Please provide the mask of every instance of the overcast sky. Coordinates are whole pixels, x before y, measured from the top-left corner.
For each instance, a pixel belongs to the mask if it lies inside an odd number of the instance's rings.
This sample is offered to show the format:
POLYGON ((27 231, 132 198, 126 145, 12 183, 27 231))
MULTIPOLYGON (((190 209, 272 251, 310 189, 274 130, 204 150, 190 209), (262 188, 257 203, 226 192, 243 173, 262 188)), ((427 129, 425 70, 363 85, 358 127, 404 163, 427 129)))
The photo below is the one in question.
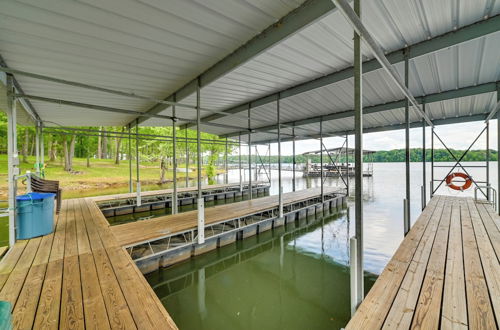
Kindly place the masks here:
MULTIPOLYGON (((447 145, 449 148, 460 149, 467 149, 473 141, 485 126, 484 122, 470 122, 468 123, 436 126, 435 131, 447 145)), ((399 130, 395 131, 390 131, 364 134, 364 149, 369 150, 387 150, 404 148, 404 130, 399 130)), ((319 141, 315 140, 296 141, 296 153, 299 154, 306 152, 320 149, 319 141)), ((422 128, 415 128, 410 130, 410 145, 413 149, 422 147, 422 128)), ((497 120, 492 120, 490 124, 490 149, 497 149, 497 120)), ((327 148, 331 148, 340 147, 345 139, 332 137, 333 138, 325 138, 324 142, 327 148)), ((485 149, 486 145, 486 131, 474 145, 471 149, 485 149)), ((292 155, 292 142, 286 142, 282 144, 282 155, 292 155)), ((430 130, 428 127, 426 135, 426 147, 430 149, 430 130)), ((273 155, 277 155, 277 145, 273 144, 271 147, 273 155)), ((350 136, 349 143, 350 148, 354 146, 354 136, 350 136)), ((435 148, 442 148, 438 140, 435 138, 435 148)), ((258 152, 264 154, 266 149, 265 147, 260 147, 258 152)), ((247 154, 246 148, 242 148, 242 154, 247 154)), ((238 154, 236 149, 235 154, 238 154)))

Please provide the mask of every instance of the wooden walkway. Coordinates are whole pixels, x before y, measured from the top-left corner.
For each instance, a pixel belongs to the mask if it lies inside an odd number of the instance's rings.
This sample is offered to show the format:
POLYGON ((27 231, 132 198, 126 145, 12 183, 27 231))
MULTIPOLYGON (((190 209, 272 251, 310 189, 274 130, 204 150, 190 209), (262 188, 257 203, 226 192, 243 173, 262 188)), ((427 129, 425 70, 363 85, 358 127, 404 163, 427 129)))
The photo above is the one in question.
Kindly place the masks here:
POLYGON ((416 222, 348 324, 346 329, 439 329, 498 329, 500 320, 500 219, 491 206, 474 202, 471 198, 435 196, 416 222))
MULTIPOLYGON (((165 236, 167 234, 184 231, 193 228, 197 228, 197 211, 195 210, 174 215, 170 215, 159 217, 153 219, 128 223, 120 225, 112 226, 111 230, 121 246, 125 246, 165 236)), ((245 216, 251 214, 270 209, 278 206, 278 196, 275 195, 266 197, 211 207, 205 209, 205 224, 209 224, 245 216)), ((303 190, 283 194, 283 201, 284 205, 291 202, 296 202, 309 199, 320 195, 320 188, 315 188, 311 189, 303 190)), ((324 187, 324 193, 340 192, 339 188, 331 187, 324 187)))
POLYGON ((175 324, 143 276, 125 251, 114 237, 105 218, 91 199, 63 200, 63 207, 57 221, 55 233, 45 236, 17 242, 0 263, 0 300, 7 300, 13 304, 13 321, 15 329, 81 329, 85 328, 102 329, 176 329, 175 324))

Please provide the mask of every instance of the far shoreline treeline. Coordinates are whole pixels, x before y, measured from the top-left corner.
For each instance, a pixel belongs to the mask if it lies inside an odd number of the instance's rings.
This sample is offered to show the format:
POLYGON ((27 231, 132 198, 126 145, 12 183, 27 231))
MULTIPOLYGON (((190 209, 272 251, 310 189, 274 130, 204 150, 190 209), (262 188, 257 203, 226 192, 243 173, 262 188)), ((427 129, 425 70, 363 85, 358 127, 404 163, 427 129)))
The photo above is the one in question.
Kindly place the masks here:
MULTIPOLYGON (((393 149, 395 150, 381 151, 376 151, 370 155, 365 155, 364 160, 367 162, 371 161, 379 163, 388 162, 405 162, 405 149, 393 149)), ((465 156, 462 161, 486 161, 486 149, 482 150, 470 150, 465 156)), ((446 149, 434 149, 434 162, 452 162, 456 160, 450 155, 446 149)), ((422 162, 422 148, 412 148, 410 151, 410 162, 422 162)), ((320 157, 316 155, 314 156, 296 155, 296 163, 305 163, 309 158, 312 163, 320 163, 320 157)), ((490 161, 497 161, 498 157, 498 151, 490 149, 490 161)), ((281 157, 282 163, 292 163, 294 158, 290 155, 285 155, 281 157)), ((458 160, 466 150, 458 150, 450 149, 458 160)), ((238 163, 239 158, 236 154, 228 157, 229 163, 238 163)), ((430 162, 431 160, 431 149, 426 149, 426 160, 430 162)), ((277 163, 279 158, 275 155, 271 155, 271 163, 277 163)), ((325 163, 331 161, 325 151, 323 158, 325 163)), ((247 163, 249 158, 245 155, 242 155, 242 162, 247 163)), ((345 156, 338 156, 338 162, 345 162, 345 156)), ((269 157, 261 157, 265 164, 269 162, 269 157)), ((354 163, 354 157, 350 156, 349 161, 354 163)), ((334 160, 336 155, 331 155, 334 160)), ((252 158, 256 158, 255 154, 252 158)))

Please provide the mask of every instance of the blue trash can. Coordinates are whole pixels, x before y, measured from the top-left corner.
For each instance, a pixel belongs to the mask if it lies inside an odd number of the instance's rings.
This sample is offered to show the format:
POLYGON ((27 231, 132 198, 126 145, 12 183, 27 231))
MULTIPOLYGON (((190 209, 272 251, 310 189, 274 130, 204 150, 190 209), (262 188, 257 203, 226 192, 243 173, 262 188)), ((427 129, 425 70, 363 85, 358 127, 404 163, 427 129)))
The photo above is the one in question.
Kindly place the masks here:
POLYGON ((17 208, 17 224, 16 239, 27 239, 48 234, 54 231, 54 193, 38 193, 35 192, 24 195, 16 196, 17 208))

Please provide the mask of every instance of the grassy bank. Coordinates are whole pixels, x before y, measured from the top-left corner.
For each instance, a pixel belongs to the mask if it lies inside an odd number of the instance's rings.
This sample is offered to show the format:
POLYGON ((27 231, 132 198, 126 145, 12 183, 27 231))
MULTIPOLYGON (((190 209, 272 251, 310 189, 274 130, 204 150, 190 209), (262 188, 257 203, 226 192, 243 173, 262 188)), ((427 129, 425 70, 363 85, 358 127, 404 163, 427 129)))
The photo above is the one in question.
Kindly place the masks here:
MULTIPOLYGON (((119 193, 128 191, 129 175, 129 166, 128 161, 123 161, 118 165, 114 164, 114 160, 106 159, 91 159, 90 167, 86 167, 86 159, 76 158, 73 161, 73 172, 71 173, 64 171, 62 160, 47 163, 45 170, 45 178, 53 180, 58 180, 64 191, 63 198, 69 198, 119 193)), ((147 190, 160 189, 159 183, 160 175, 159 163, 145 162, 140 163, 140 178, 143 190, 147 190)), ((0 156, 0 199, 4 201, 7 197, 7 155, 4 154, 0 156)), ((21 163, 21 173, 25 173, 28 169, 34 172, 33 164, 35 163, 35 157, 28 157, 28 163, 21 163)), ((196 166, 190 166, 189 178, 197 178, 196 166)), ((177 180, 184 182, 186 174, 182 172, 177 172, 177 180)), ((167 171, 165 176, 166 180, 172 180, 173 174, 171 169, 167 171)), ((19 193, 24 192, 24 186, 19 182, 19 193)), ((135 164, 132 165, 133 180, 135 180, 135 164)), ((185 164, 178 164, 178 168, 185 168, 185 164)))

